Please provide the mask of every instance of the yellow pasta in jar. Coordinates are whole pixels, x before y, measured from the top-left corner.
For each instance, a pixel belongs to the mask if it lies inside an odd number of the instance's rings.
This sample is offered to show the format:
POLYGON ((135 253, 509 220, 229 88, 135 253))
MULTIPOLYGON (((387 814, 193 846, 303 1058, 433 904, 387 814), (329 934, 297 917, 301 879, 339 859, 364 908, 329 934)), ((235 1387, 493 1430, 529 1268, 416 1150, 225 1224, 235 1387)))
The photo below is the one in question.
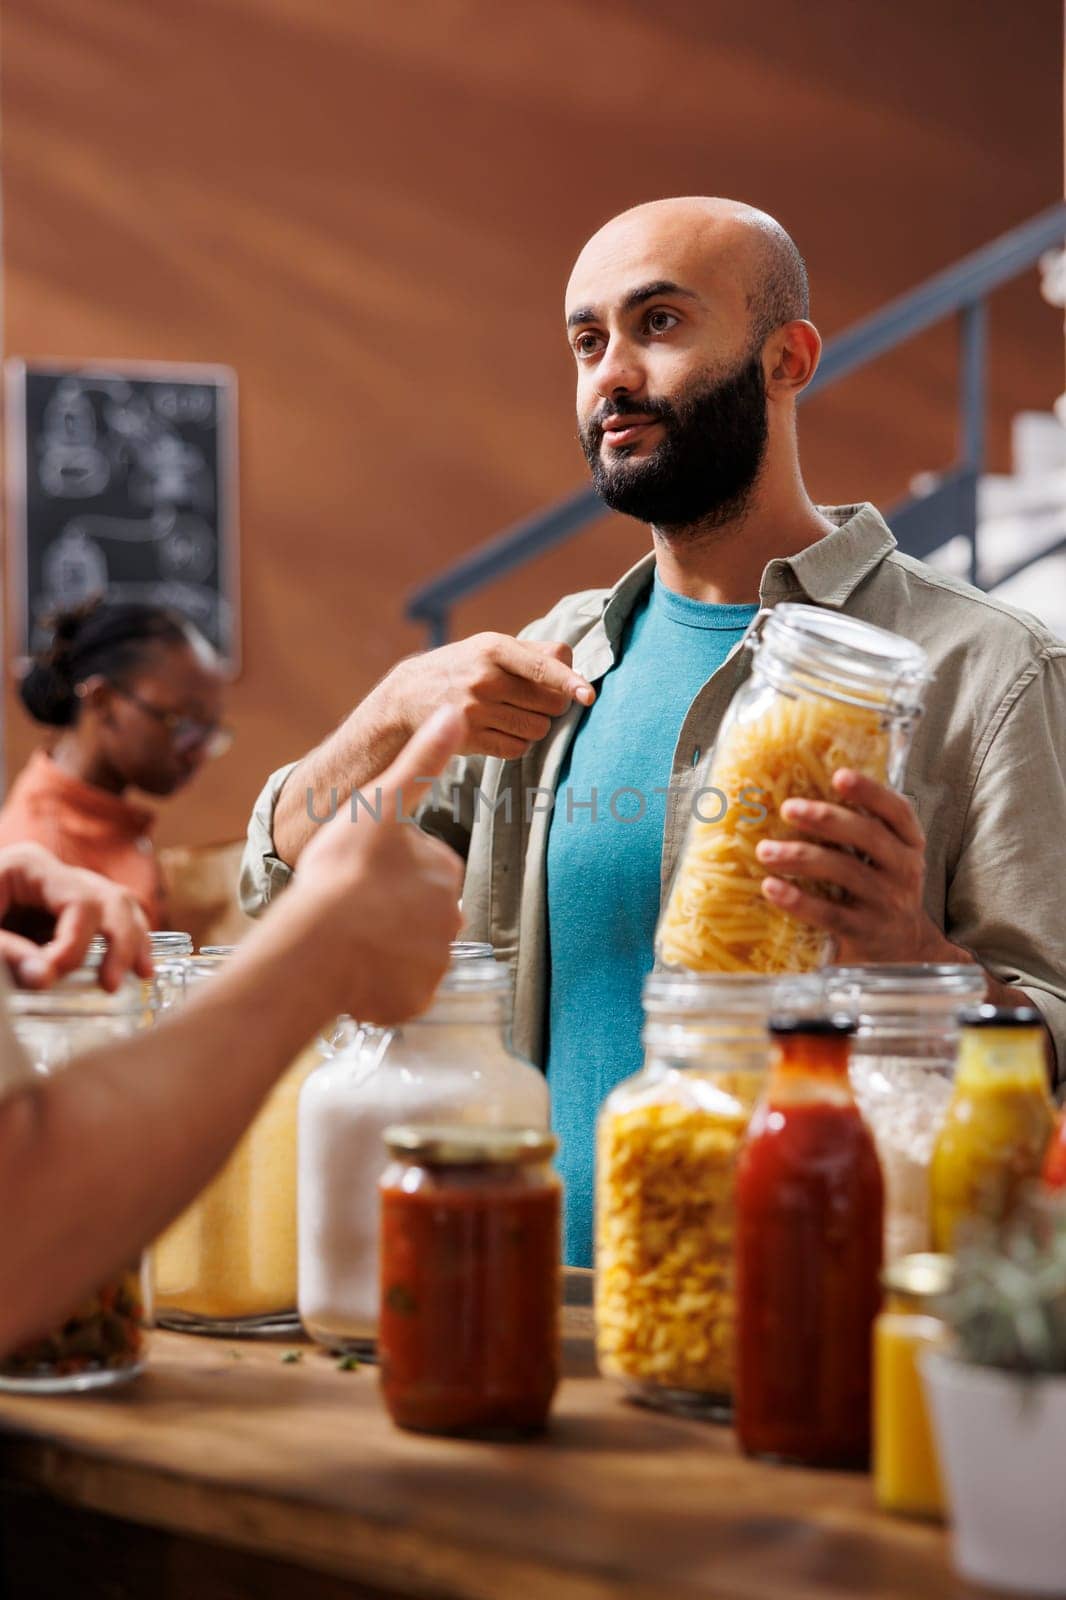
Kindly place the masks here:
MULTIPOLYGON (((794 839, 800 836, 780 816, 780 805, 788 798, 840 800, 830 784, 834 773, 843 766, 886 784, 892 747, 888 720, 882 711, 813 695, 776 695, 750 720, 735 720, 724 733, 715 755, 709 782, 729 803, 721 821, 693 820, 658 935, 658 953, 665 963, 698 971, 779 973, 809 971, 822 964, 826 940, 820 930, 801 924, 767 901, 760 889, 767 872, 754 853, 762 839, 794 839), (766 811, 761 821, 754 816, 755 799, 766 811)), ((801 887, 827 895, 829 887, 801 882, 801 887)))
POLYGON ((604 1374, 626 1380, 633 1391, 674 1390, 679 1403, 730 1399, 733 1381, 733 1199, 735 1163, 760 1083, 758 1074, 738 1075, 730 1092, 721 1093, 719 1110, 676 1102, 645 1103, 601 1116, 598 1134, 596 1227, 597 1243, 596 1331, 598 1361, 604 1374))

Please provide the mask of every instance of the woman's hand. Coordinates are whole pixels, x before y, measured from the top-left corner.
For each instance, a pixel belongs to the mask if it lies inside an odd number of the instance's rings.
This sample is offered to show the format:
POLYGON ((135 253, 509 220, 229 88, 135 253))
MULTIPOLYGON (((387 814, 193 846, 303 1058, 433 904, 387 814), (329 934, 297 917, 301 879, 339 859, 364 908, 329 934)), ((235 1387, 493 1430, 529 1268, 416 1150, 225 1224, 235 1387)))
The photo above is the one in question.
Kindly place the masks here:
POLYGON ((62 863, 40 845, 29 843, 0 848, 0 958, 6 963, 15 982, 26 989, 44 989, 81 964, 91 938, 99 934, 108 940, 108 949, 100 970, 100 986, 112 992, 129 970, 146 979, 153 973, 147 919, 138 902, 126 889, 94 873, 62 863))

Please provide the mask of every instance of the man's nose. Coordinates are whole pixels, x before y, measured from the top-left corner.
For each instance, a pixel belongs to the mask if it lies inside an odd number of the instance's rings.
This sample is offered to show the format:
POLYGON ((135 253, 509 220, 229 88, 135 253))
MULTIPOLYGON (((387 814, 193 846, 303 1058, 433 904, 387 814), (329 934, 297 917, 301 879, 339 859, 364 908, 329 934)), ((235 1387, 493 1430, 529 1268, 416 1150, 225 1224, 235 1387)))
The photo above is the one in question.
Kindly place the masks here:
POLYGON ((622 394, 631 395, 640 391, 644 387, 645 377, 643 367, 633 346, 623 339, 611 339, 595 371, 595 386, 597 391, 605 400, 622 394))

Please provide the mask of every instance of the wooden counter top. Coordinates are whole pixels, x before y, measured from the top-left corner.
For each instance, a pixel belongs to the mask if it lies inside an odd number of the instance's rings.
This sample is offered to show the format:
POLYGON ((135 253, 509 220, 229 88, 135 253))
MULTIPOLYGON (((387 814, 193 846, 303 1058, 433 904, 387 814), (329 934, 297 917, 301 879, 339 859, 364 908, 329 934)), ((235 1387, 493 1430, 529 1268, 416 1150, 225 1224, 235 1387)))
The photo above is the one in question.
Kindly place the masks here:
POLYGON ((70 1505, 195 1540, 293 1564, 308 1582, 295 1593, 444 1597, 456 1600, 598 1600, 615 1595, 651 1600, 948 1600, 980 1593, 952 1577, 944 1531, 876 1513, 868 1477, 768 1467, 737 1456, 731 1432, 633 1407, 593 1372, 588 1310, 567 1311, 567 1369, 548 1436, 533 1443, 503 1446, 414 1436, 393 1429, 378 1397, 376 1368, 345 1372, 309 1344, 219 1340, 156 1332, 149 1369, 134 1385, 105 1397, 0 1397, 0 1477, 8 1489, 40 1491, 70 1505), (282 1360, 299 1347, 299 1362, 282 1360))

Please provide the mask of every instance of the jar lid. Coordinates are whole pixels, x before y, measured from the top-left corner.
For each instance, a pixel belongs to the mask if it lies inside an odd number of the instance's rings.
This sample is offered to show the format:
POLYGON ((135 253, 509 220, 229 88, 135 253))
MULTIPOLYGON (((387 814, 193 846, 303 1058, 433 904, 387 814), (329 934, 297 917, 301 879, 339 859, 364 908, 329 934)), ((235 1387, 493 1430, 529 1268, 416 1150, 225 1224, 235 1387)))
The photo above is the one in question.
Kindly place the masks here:
POLYGON ((495 951, 491 943, 470 941, 452 941, 449 953, 451 962, 476 959, 495 959, 495 951))
POLYGON ((744 1015, 766 1019, 775 1007, 797 1012, 809 1009, 819 1013, 825 1010, 824 984, 820 975, 786 977, 751 973, 712 973, 666 968, 648 973, 643 986, 643 1007, 649 1019, 675 1013, 690 1017, 711 1016, 727 1020, 732 1016, 744 1015))
POLYGON ((965 1028, 1031 1028, 1044 1026, 1042 1014, 1033 1006, 1002 1006, 986 1003, 981 1005, 962 1008, 958 1014, 959 1024, 965 1028))
POLYGON ((841 1013, 806 1016, 778 1011, 769 1018, 768 1027, 770 1034, 775 1037, 805 1036, 826 1038, 831 1037, 846 1037, 855 1033, 855 1024, 852 1018, 841 1013))
POLYGON ((191 935, 185 932, 172 930, 157 930, 150 932, 149 936, 153 955, 173 955, 192 954, 194 945, 191 935))
POLYGON ((885 1292, 917 1305, 928 1305, 949 1293, 954 1285, 955 1265, 951 1255, 923 1252, 903 1256, 885 1268, 881 1275, 881 1283, 885 1292))
MULTIPOLYGON (((154 930, 149 932, 149 937, 153 958, 174 957, 193 954, 194 944, 190 934, 173 930, 154 930)), ((88 952, 90 957, 101 954, 107 947, 107 941, 103 936, 97 935, 90 940, 88 952)))
POLYGON ((200 945, 197 955, 203 958, 223 958, 232 955, 239 947, 235 944, 200 945))
POLYGON ((762 654, 761 669, 773 678, 775 661, 794 673, 811 675, 816 681, 810 686, 845 702, 873 709, 916 715, 920 711, 925 685, 933 679, 926 651, 909 639, 846 614, 811 605, 783 601, 755 622, 748 637, 749 647, 762 654))
POLYGON ((980 1002, 986 990, 986 976, 979 964, 965 963, 836 966, 825 969, 823 976, 832 1009, 844 1008, 872 1017, 914 1009, 946 1012, 953 1019, 961 1005, 980 1002))
POLYGON ((548 1160, 557 1150, 557 1140, 552 1134, 530 1128, 480 1126, 463 1124, 447 1125, 392 1125, 383 1132, 386 1145, 391 1155, 409 1158, 429 1166, 492 1165, 512 1165, 531 1164, 548 1160))

